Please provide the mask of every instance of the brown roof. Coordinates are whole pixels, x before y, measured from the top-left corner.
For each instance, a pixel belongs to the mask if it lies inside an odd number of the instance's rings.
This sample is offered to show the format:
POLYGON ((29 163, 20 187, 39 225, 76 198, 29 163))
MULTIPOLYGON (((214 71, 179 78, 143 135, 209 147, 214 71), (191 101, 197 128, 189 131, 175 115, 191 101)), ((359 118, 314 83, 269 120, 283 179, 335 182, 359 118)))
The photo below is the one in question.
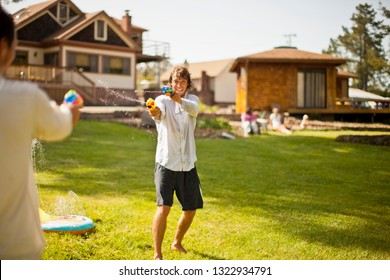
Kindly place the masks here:
POLYGON ((84 14, 82 15, 73 22, 62 28, 48 37, 44 39, 44 41, 59 40, 69 36, 73 32, 77 30, 83 25, 89 22, 90 19, 96 16, 102 12, 94 12, 96 13, 92 13, 84 14))
POLYGON ((230 71, 234 72, 239 65, 247 61, 249 62, 264 63, 307 63, 314 64, 318 63, 327 64, 334 64, 338 65, 346 63, 346 59, 341 58, 333 56, 329 54, 321 54, 315 53, 299 50, 295 48, 289 47, 283 47, 277 48, 271 50, 250 55, 237 58, 230 70, 230 71))
MULTIPOLYGON (((38 16, 42 13, 42 14, 46 12, 50 7, 60 1, 61 0, 48 0, 50 1, 45 1, 37 4, 26 7, 13 14, 15 24, 18 26, 22 25, 25 21, 29 21, 38 16)), ((80 13, 82 13, 78 7, 71 1, 66 0, 62 0, 71 4, 73 8, 79 12, 80 13)))
POLYGON ((338 70, 337 76, 339 77, 354 78, 359 78, 359 76, 360 75, 356 74, 346 71, 338 70))
POLYGON ((46 42, 57 40, 65 40, 73 35, 89 24, 94 21, 95 18, 99 16, 103 16, 109 21, 113 22, 113 27, 117 29, 117 32, 122 33, 125 40, 128 45, 133 49, 138 51, 138 47, 130 37, 130 35, 125 32, 121 27, 117 25, 115 21, 104 12, 106 11, 99 11, 101 12, 90 13, 86 13, 81 16, 74 22, 56 32, 43 40, 46 42))
MULTIPOLYGON (((140 31, 147 31, 149 30, 135 25, 133 24, 131 24, 131 26, 132 28, 137 30, 140 31)), ((112 20, 120 26, 121 26, 122 20, 123 19, 120 19, 112 17, 112 20)))

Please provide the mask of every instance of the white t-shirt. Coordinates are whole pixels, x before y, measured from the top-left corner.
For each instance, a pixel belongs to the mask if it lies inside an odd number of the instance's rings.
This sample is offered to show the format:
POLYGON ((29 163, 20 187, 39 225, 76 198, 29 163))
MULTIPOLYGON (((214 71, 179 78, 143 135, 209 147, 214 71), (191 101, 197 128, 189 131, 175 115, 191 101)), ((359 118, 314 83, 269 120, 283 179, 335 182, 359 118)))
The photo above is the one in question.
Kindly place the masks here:
POLYGON ((270 118, 273 128, 278 128, 281 124, 281 115, 279 114, 275 115, 274 113, 271 113, 270 118))
POLYGON ((46 94, 34 84, 27 82, 8 80, 0 76, 0 259, 22 259, 35 258, 39 256, 44 247, 44 240, 39 217, 39 205, 38 194, 31 157, 32 141, 35 138, 48 141, 62 140, 72 132, 72 114, 67 106, 58 106, 49 100, 46 94))
POLYGON ((200 101, 196 95, 186 93, 182 101, 181 105, 174 101, 168 96, 161 95, 156 98, 156 105, 161 109, 161 119, 156 121, 156 125, 158 133, 158 141, 156 151, 156 162, 170 170, 175 171, 188 171, 195 167, 195 163, 197 159, 196 154, 196 149, 194 133, 196 125, 196 118, 198 114, 200 101))

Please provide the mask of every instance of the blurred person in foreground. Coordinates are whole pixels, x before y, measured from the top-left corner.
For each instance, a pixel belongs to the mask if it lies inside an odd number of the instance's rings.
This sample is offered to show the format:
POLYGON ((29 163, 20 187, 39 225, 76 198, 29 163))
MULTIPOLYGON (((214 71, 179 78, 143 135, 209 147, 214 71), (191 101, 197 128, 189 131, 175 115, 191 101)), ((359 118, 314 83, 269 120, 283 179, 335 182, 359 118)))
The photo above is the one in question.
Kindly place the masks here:
POLYGON ((8 68, 14 60, 17 41, 16 38, 15 27, 12 16, 0 7, 0 151, 0 260, 21 259, 25 260, 40 259, 45 243, 39 215, 39 200, 32 162, 32 140, 35 138, 46 141, 60 141, 71 134, 73 126, 77 124, 80 114, 79 109, 82 105, 63 104, 59 107, 54 101, 50 101, 47 95, 33 83, 22 81, 9 80, 4 77, 8 68))

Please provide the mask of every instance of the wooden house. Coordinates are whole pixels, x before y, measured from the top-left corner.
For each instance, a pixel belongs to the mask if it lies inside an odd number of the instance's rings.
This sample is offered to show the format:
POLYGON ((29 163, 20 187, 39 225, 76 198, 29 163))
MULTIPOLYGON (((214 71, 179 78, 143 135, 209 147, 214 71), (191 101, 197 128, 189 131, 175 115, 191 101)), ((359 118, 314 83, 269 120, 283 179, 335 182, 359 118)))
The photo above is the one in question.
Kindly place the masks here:
POLYGON ((32 80, 38 82, 49 94, 54 99, 60 102, 65 92, 70 88, 76 89, 83 95, 87 105, 134 105, 136 82, 136 64, 141 62, 160 61, 166 58, 158 55, 150 56, 143 53, 143 32, 148 30, 132 24, 132 18, 126 10, 121 20, 111 17, 103 11, 91 13, 83 13, 71 0, 50 0, 24 8, 13 14, 16 26, 18 42, 14 64, 7 73, 8 78, 15 78, 32 80))
MULTIPOLYGON (((226 59, 224 60, 218 60, 202 62, 189 63, 185 63, 190 73, 193 84, 193 90, 200 98, 203 103, 207 105, 217 105, 226 106, 235 104, 236 100, 235 86, 236 82, 236 74, 231 72, 230 69, 235 59, 226 59)), ((162 83, 166 84, 169 79, 171 68, 168 71, 162 74, 161 79, 162 83)))
MULTIPOLYGON (((250 107, 254 110, 271 112, 272 107, 278 106, 282 112, 287 112, 293 115, 299 115, 306 114, 327 116, 331 119, 341 115, 352 114, 373 114, 372 110, 353 108, 349 102, 343 102, 349 100, 348 91, 349 86, 348 79, 358 77, 351 73, 339 71, 338 67, 346 63, 346 59, 337 57, 327 54, 319 54, 300 50, 293 47, 279 47, 271 50, 237 58, 229 71, 237 73, 236 90, 236 113, 241 113, 250 107)), ((374 112, 384 114, 390 114, 387 103, 387 109, 374 112)))

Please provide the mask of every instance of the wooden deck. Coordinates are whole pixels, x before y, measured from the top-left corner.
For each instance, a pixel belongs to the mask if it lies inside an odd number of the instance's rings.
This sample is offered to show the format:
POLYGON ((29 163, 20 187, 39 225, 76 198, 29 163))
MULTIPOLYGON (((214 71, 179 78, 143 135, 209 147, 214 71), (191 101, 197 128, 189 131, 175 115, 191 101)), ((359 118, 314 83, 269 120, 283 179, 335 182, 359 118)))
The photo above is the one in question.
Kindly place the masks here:
POLYGON ((301 108, 289 108, 287 113, 294 114, 323 114, 325 115, 330 114, 334 115, 335 114, 366 114, 370 115, 381 114, 389 114, 389 118, 390 116, 390 108, 382 109, 370 109, 348 108, 343 108, 321 109, 313 109, 307 108, 309 109, 301 108))

